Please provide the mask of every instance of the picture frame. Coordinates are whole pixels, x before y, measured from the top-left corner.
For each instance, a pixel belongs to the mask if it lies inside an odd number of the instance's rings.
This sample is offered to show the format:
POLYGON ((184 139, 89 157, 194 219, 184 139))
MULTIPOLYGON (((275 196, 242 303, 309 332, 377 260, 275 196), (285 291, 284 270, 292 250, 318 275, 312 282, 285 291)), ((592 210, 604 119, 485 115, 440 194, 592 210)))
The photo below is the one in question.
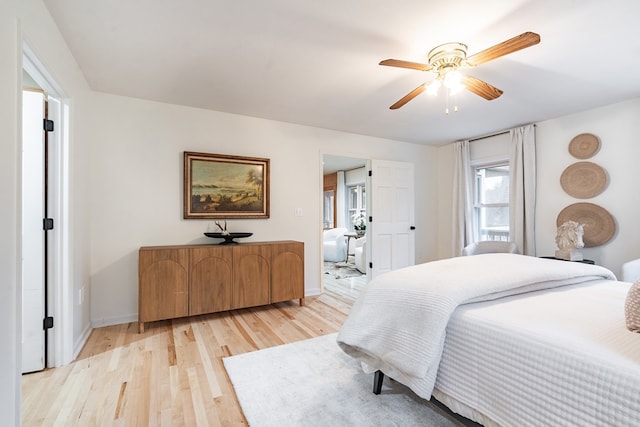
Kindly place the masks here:
POLYGON ((223 219, 246 218, 269 218, 270 174, 270 160, 266 158, 246 157, 230 155, 189 152, 185 151, 183 158, 183 214, 185 219, 223 219))

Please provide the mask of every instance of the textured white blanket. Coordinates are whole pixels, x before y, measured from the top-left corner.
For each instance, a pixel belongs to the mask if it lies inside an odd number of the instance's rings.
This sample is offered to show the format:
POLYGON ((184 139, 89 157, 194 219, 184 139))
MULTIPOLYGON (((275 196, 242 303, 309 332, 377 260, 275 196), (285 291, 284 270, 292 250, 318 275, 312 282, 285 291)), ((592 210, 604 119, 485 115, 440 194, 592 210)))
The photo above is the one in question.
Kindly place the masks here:
POLYGON ((458 305, 468 302, 494 299, 498 297, 603 278, 615 280, 613 273, 602 267, 580 263, 501 253, 452 258, 418 265, 390 272, 380 276, 370 282, 355 303, 338 336, 338 343, 345 352, 363 363, 363 368, 368 372, 379 370, 410 387, 421 397, 430 398, 436 376, 445 338, 445 329, 452 313, 458 305))
POLYGON ((580 284, 509 297, 498 300, 462 305, 451 316, 433 395, 452 410, 485 426, 548 426, 581 427, 640 426, 640 335, 625 328, 624 302, 631 283, 606 280, 595 280, 580 284))

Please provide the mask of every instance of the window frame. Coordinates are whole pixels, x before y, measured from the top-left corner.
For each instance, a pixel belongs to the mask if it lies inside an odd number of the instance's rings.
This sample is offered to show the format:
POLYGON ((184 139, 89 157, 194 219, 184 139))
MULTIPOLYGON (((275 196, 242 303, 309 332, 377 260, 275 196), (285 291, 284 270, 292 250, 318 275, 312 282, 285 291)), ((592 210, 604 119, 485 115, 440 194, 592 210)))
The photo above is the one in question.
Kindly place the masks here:
POLYGON ((348 224, 349 224, 348 228, 350 232, 356 231, 355 230, 352 220, 353 215, 360 213, 364 214, 366 218, 366 187, 365 183, 354 183, 346 186, 346 195, 347 201, 346 206, 348 224), (352 208, 352 201, 351 197, 352 193, 352 189, 356 189, 356 206, 352 208))
MULTIPOLYGON (((481 192, 479 175, 478 171, 482 169, 501 167, 508 167, 509 178, 511 174, 511 167, 509 158, 499 158, 488 161, 478 161, 471 164, 473 184, 473 198, 472 211, 474 228, 473 226, 474 241, 488 240, 509 241, 511 232, 509 220, 507 224, 506 234, 504 231, 494 233, 494 238, 483 239, 481 210, 488 208, 500 208, 505 207, 510 211, 510 201, 503 203, 484 203, 479 200, 480 192, 481 192)), ((509 194, 511 194, 511 189, 509 185, 509 194)))

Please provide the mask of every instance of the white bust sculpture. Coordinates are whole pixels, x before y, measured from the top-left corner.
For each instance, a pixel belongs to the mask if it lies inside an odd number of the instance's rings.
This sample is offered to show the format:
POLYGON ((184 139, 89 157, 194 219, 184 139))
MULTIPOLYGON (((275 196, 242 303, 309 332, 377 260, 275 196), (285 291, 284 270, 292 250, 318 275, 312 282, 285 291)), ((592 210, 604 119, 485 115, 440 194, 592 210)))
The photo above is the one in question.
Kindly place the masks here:
POLYGON ((557 229, 555 241, 558 247, 558 249, 554 257, 574 261, 579 261, 583 259, 582 254, 577 249, 584 247, 583 237, 584 231, 584 226, 575 221, 567 221, 560 225, 557 229))

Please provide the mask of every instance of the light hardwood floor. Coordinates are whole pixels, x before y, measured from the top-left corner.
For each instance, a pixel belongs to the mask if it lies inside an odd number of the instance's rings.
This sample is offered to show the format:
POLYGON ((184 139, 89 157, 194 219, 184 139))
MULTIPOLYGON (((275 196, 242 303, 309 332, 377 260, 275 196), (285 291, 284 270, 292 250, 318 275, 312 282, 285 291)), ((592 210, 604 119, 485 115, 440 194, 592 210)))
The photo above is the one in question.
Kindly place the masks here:
POLYGON ((325 293, 316 297, 308 297, 304 308, 294 302, 175 320, 150 323, 143 334, 137 334, 137 323, 132 323, 94 329, 78 359, 69 365, 23 376, 23 426, 238 426, 247 425, 222 363, 224 357, 337 332, 365 281, 363 277, 336 280, 325 276, 325 293))

